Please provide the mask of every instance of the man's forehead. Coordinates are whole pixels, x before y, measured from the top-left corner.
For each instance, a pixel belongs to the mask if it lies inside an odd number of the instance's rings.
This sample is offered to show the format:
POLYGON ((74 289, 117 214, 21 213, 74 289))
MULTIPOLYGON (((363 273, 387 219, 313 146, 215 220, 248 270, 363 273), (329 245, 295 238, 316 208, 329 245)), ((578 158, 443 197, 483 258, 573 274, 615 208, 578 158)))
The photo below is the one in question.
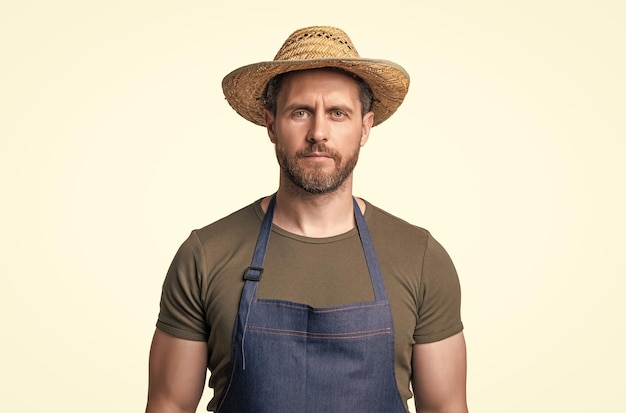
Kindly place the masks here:
POLYGON ((322 69, 313 69, 286 73, 282 80, 282 84, 279 94, 284 96, 288 94, 296 93, 311 86, 320 86, 328 82, 332 82, 334 88, 324 91, 328 94, 340 94, 346 92, 358 98, 358 82, 349 74, 340 70, 328 69, 324 68, 322 69))

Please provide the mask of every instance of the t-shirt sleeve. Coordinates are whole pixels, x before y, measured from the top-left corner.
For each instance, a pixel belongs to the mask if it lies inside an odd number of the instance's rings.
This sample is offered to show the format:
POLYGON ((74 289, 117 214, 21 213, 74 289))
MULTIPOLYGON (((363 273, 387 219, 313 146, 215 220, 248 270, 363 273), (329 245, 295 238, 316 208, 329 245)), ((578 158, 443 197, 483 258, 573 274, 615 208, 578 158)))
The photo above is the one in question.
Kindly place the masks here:
POLYGON ((463 330, 463 326, 460 313, 461 297, 460 285, 457 273, 453 263, 445 249, 429 234, 423 261, 422 274, 419 292, 418 322, 414 334, 415 343, 426 343, 438 341, 451 336, 463 330))
POLYGON ((201 296, 201 287, 202 273, 205 267, 203 250, 196 234, 193 232, 179 248, 169 268, 163 285, 158 320, 156 325, 158 329, 173 336, 184 339, 198 341, 207 341, 209 329, 205 318, 201 296))

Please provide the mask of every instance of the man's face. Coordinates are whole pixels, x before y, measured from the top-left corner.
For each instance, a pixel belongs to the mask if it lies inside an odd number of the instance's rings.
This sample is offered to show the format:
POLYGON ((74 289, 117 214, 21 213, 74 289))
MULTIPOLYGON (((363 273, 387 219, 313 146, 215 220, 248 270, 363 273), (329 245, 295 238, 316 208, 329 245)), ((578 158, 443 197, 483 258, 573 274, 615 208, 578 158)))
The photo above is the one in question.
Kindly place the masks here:
POLYGON ((358 86, 355 80, 347 75, 333 70, 318 69, 294 72, 285 76, 277 101, 275 115, 266 110, 265 119, 269 136, 274 145, 282 176, 290 181, 297 187, 313 194, 329 193, 342 186, 351 175, 357 162, 360 148, 366 143, 373 120, 373 113, 361 114, 358 86))

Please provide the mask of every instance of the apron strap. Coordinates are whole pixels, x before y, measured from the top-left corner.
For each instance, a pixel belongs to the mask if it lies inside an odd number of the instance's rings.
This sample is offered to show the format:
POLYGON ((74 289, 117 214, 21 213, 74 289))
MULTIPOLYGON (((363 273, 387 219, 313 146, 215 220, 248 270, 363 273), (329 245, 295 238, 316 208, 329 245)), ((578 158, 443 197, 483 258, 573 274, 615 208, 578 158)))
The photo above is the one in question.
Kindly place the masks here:
POLYGON ((259 281, 263 272, 263 266, 273 220, 276 194, 274 194, 271 198, 260 230, 258 236, 251 264, 246 270, 244 274, 244 279, 247 281, 259 281))
POLYGON ((362 246, 365 256, 373 288, 376 301, 387 301, 386 289, 385 289, 382 275, 371 237, 364 218, 356 199, 353 196, 353 202, 354 214, 362 246))

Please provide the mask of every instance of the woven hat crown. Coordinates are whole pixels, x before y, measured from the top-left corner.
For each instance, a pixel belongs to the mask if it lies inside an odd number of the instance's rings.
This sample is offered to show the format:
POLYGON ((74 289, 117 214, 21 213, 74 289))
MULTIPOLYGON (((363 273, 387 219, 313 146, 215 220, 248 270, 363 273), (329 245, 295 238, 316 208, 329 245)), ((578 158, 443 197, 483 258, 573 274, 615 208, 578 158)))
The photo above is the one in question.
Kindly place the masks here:
POLYGON ((286 60, 305 60, 325 58, 358 58, 360 57, 356 49, 347 34, 340 29, 332 27, 317 26, 301 29, 295 32, 287 39, 274 58, 275 61, 286 60))

